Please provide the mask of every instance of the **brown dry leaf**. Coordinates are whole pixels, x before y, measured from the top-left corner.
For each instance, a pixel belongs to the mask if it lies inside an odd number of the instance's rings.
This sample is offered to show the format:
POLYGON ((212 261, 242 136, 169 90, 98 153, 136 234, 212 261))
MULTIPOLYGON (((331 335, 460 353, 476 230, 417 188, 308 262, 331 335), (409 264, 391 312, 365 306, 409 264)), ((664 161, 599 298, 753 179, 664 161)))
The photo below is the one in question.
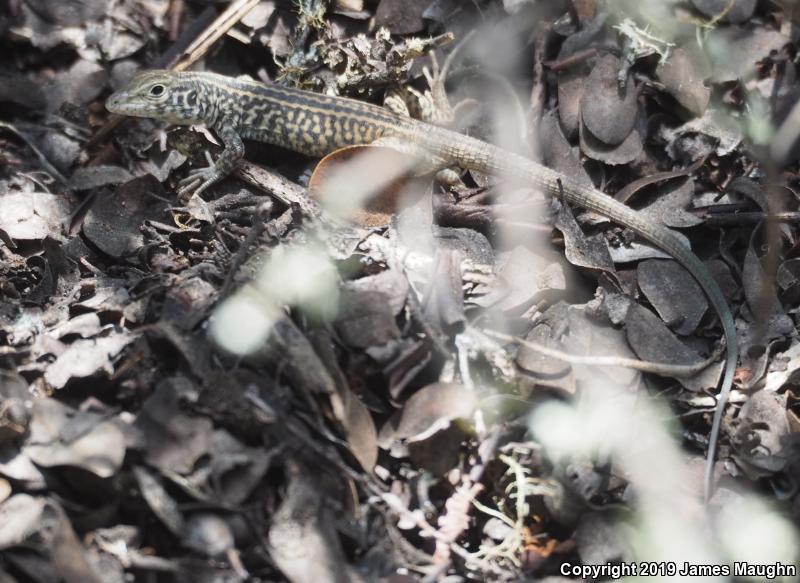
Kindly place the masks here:
POLYGON ((621 62, 613 55, 607 54, 598 60, 586 81, 580 103, 581 117, 583 123, 593 136, 607 146, 616 146, 622 144, 634 128, 638 116, 637 91, 635 84, 630 79, 622 89, 617 79, 621 62))
POLYGON ((330 212, 337 216, 354 220, 357 224, 367 227, 378 227, 387 225, 392 216, 397 213, 406 194, 409 174, 418 164, 418 160, 413 156, 391 147, 370 145, 357 145, 338 149, 326 155, 316 166, 308 185, 309 192, 330 212))
MULTIPOLYGON (((580 119, 580 105, 587 79, 585 72, 575 66, 558 72, 558 107, 557 114, 564 132, 570 140, 577 136, 580 119)), ((547 112, 544 117, 552 117, 554 112, 547 112)))
POLYGON ((22 451, 35 463, 43 467, 66 466, 78 467, 103 478, 108 478, 114 475, 120 470, 126 451, 125 437, 119 428, 112 422, 97 414, 77 411, 53 399, 47 398, 39 398, 34 401, 31 413, 30 432, 22 451))
POLYGON ((0 370, 0 447, 17 439, 26 433, 31 414, 30 409, 30 395, 28 389, 28 384, 21 375, 13 371, 0 370))
MULTIPOLYGON (((649 361, 669 364, 692 365, 697 364, 703 360, 697 352, 679 340, 655 314, 638 304, 633 304, 629 310, 626 320, 626 332, 629 344, 638 358, 649 361)), ((715 387, 719 377, 721 362, 717 365, 710 366, 691 378, 678 378, 679 382, 689 390, 700 391, 715 387)))
POLYGON ((423 307, 425 316, 444 330, 451 330, 461 327, 465 320, 461 269, 462 255, 459 251, 442 247, 435 252, 434 267, 423 307))
POLYGON ((37 531, 41 524, 42 518, 46 503, 44 498, 36 497, 26 494, 16 494, 0 505, 0 523, 3 527, 0 531, 0 549, 4 549, 10 546, 15 546, 21 543, 37 531))
POLYGON ((134 253, 145 243, 140 228, 143 222, 150 220, 163 221, 167 205, 164 201, 167 195, 162 186, 154 177, 147 175, 126 183, 117 188, 114 195, 102 197, 95 202, 87 215, 83 225, 83 233, 91 242, 105 253, 116 258, 122 258, 134 253))
POLYGON ((720 22, 729 23, 740 23, 745 22, 750 19, 754 12, 758 0, 691 0, 692 5, 705 15, 713 19, 719 19, 720 22))
POLYGON ((633 304, 629 310, 626 322, 626 330, 629 343, 638 357, 644 360, 674 364, 693 365, 701 361, 699 355, 680 341, 652 312, 637 304, 633 304))
MULTIPOLYGON (((572 177, 585 186, 593 187, 593 183, 580 161, 580 152, 569 143, 562 132, 554 113, 549 112, 542 116, 539 126, 539 133, 540 147, 545 165, 572 177)), ((574 130, 577 134, 577 124, 574 130)))
POLYGON ((352 348, 367 348, 377 345, 383 345, 400 337, 400 331, 397 325, 393 311, 387 295, 378 291, 357 291, 344 288, 340 297, 339 311, 335 323, 335 327, 343 342, 352 348))
POLYGON ((431 0, 381 0, 375 13, 375 21, 377 25, 386 27, 394 34, 400 35, 417 33, 424 29, 423 13, 431 3, 431 0))
POLYGON ((185 546, 210 558, 225 558, 228 551, 234 548, 235 544, 233 532, 230 527, 222 517, 216 514, 201 512, 190 516, 186 521, 182 538, 185 546))
POLYGON ((790 42, 789 38, 776 30, 753 24, 754 25, 720 27, 712 30, 706 42, 707 50, 713 66, 712 80, 716 83, 722 83, 741 79, 746 81, 751 79, 756 73, 756 63, 768 55, 772 51, 778 51, 790 42))
POLYGON ((656 72, 659 79, 680 104, 696 116, 702 115, 710 101, 711 89, 703 83, 709 76, 711 72, 711 67, 704 52, 696 48, 680 47, 671 52, 668 59, 659 63, 656 72))
POLYGON ((794 333, 794 324, 791 318, 786 313, 765 271, 755 247, 751 244, 746 252, 742 273, 742 284, 747 302, 751 310, 760 323, 759 330, 754 339, 761 346, 766 346, 771 340, 783 338, 794 333))
POLYGON ((114 363, 117 357, 137 337, 126 330, 109 331, 106 335, 90 339, 81 339, 74 342, 63 352, 59 354, 55 361, 48 365, 45 371, 44 377, 48 384, 54 388, 59 389, 65 387, 70 380, 86 378, 103 372, 110 376, 114 371, 114 363))
POLYGON ((749 477, 754 480, 774 475, 784 469, 790 450, 785 447, 789 429, 786 411, 787 395, 761 389, 748 398, 737 417, 737 426, 732 436, 732 445, 734 449, 734 458, 739 466, 743 468, 749 477))
POLYGON ((561 231, 564 236, 566 258, 572 264, 577 266, 605 272, 612 278, 616 278, 616 271, 611 257, 606 239, 601 235, 586 236, 578 225, 571 211, 566 205, 562 205, 558 213, 554 226, 561 231))
POLYGON ((522 313, 535 302, 544 297, 561 296, 567 289, 567 277, 562 257, 552 253, 537 253, 523 245, 518 245, 498 259, 497 274, 502 284, 501 291, 503 298, 496 307, 512 314, 522 313))
MULTIPOLYGON (((274 453, 261 447, 247 447, 227 431, 218 429, 213 432, 210 448, 208 466, 198 468, 197 473, 202 475, 208 489, 213 491, 214 497, 229 505, 242 504, 259 484, 270 467, 274 453)), ((230 390, 230 386, 222 390, 230 390)))
POLYGON ((181 377, 163 379, 156 387, 151 396, 146 400, 136 421, 136 426, 143 434, 146 444, 145 459, 153 466, 168 472, 183 474, 190 472, 199 458, 209 452, 213 426, 212 421, 208 418, 185 413, 182 401, 196 399, 197 388, 188 379, 181 377))
POLYGON ((350 450, 365 471, 372 472, 378 457, 377 431, 369 410, 353 392, 348 390, 343 396, 345 412, 345 418, 340 420, 343 425, 350 450))
POLYGON ((700 286, 687 270, 674 261, 668 260, 646 260, 637 265, 637 281, 642 291, 667 325, 680 335, 687 335, 693 333, 708 308, 708 302, 700 286))
MULTIPOLYGON (((542 322, 549 327, 550 336, 538 335, 531 339, 574 355, 587 356, 596 355, 635 358, 625 339, 624 332, 608 324, 599 322, 587 315, 586 306, 574 306, 559 302, 545 312, 542 317, 542 322)), ((552 373, 548 378, 543 374, 541 380, 549 386, 558 387, 570 393, 575 393, 577 383, 587 382, 592 383, 606 381, 620 387, 634 387, 641 377, 641 373, 633 369, 622 367, 595 367, 587 365, 571 365, 572 372, 568 375, 563 374, 564 363, 551 361, 547 361, 547 368, 541 370, 552 373)), ((529 366, 533 366, 533 354, 527 354, 529 366)))
MULTIPOLYGON (((550 357, 539 352, 522 345, 517 352, 516 361, 519 367, 535 377, 544 386, 559 388, 570 394, 574 394, 576 389, 571 372, 571 365, 562 360, 550 357)), ((551 348, 561 350, 563 345, 557 337, 557 333, 552 325, 548 323, 541 323, 535 327, 525 336, 525 340, 551 348)))
POLYGON ((176 536, 182 536, 185 531, 185 521, 176 501, 166 490, 158 477, 150 470, 144 466, 133 466, 133 473, 138 485, 141 496, 161 522, 176 536))
POLYGON ((378 444, 384 449, 401 440, 420 441, 426 439, 437 432, 447 428, 454 421, 460 419, 470 419, 477 405, 477 395, 459 383, 434 383, 419 390, 407 400, 402 409, 393 415, 379 431, 378 444))
POLYGON ((796 258, 783 261, 778 267, 776 274, 776 284, 779 286, 781 299, 788 305, 796 305, 800 304, 800 259, 796 258))
POLYGON ((0 213, 0 228, 8 234, 12 239, 23 240, 39 240, 49 236, 60 240, 71 211, 71 202, 62 195, 36 192, 32 193, 27 193, 4 193, 0 198, 2 209, 0 213))
POLYGON ((53 3, 47 0, 25 0, 27 4, 40 16, 48 22, 62 26, 82 25, 89 21, 98 20, 107 12, 108 6, 103 0, 67 0, 57 3, 53 3))
POLYGON ((407 277, 397 269, 388 269, 377 274, 342 283, 341 289, 357 294, 365 292, 377 292, 383 294, 393 315, 398 316, 406 304, 409 290, 409 283, 407 277))
POLYGON ((704 222, 701 217, 688 211, 694 198, 695 190, 695 182, 690 176, 682 180, 675 180, 666 182, 651 189, 647 198, 653 201, 639 209, 641 213, 651 220, 661 223, 669 227, 680 228, 695 226, 704 222))
POLYGON ((336 529, 331 507, 325 500, 325 492, 309 470, 294 463, 288 464, 289 482, 284 499, 271 518, 267 542, 271 558, 290 583, 365 583, 348 565, 336 529))
POLYGON ((4 102, 11 103, 34 110, 44 109, 46 102, 42 85, 21 74, 10 73, 6 74, 0 74, 0 103, 4 102))
POLYGON ((587 157, 613 166, 631 163, 641 155, 643 151, 643 144, 639 132, 635 130, 628 133, 624 141, 620 144, 616 146, 610 146, 598 139, 581 123, 579 133, 581 150, 587 157))
POLYGON ((89 190, 112 184, 115 185, 124 183, 134 179, 128 170, 119 166, 107 165, 99 165, 80 168, 77 169, 70 178, 68 187, 73 190, 89 190))

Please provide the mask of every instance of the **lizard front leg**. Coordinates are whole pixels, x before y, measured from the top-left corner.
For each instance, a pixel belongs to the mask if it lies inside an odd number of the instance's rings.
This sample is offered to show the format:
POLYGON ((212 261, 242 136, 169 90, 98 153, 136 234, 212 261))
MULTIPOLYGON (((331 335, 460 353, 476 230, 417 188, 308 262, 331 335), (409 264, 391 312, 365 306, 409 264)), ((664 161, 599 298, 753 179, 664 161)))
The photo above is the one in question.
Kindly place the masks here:
POLYGON ((223 143, 224 149, 215 162, 206 151, 206 156, 209 166, 192 170, 187 177, 179 182, 178 196, 180 200, 185 201, 194 196, 199 195, 209 187, 230 173, 244 156, 244 145, 241 138, 235 128, 229 124, 216 128, 216 133, 223 143))

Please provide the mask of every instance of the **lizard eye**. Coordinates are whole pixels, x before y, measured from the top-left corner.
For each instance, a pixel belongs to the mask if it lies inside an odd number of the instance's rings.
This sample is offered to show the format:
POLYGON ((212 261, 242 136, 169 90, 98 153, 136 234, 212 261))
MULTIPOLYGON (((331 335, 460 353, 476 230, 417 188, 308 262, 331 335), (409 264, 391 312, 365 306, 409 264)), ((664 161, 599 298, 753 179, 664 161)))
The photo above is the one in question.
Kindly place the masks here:
POLYGON ((158 84, 151 87, 149 91, 149 96, 154 97, 160 97, 164 95, 165 89, 164 85, 158 84))

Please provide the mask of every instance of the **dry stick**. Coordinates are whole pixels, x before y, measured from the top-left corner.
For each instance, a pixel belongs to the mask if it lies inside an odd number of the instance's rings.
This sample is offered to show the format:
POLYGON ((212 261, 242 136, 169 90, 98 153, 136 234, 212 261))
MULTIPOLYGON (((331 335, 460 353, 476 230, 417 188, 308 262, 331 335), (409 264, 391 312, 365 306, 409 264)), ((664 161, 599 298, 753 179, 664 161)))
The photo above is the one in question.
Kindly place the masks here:
POLYGON ((50 174, 62 184, 66 184, 68 181, 49 161, 45 155, 39 150, 31 139, 17 129, 14 125, 3 122, 0 122, 0 127, 5 129, 12 133, 24 142, 34 153, 38 159, 44 170, 50 174))
POLYGON ((531 126, 537 127, 541 120, 544 110, 546 94, 546 83, 544 65, 544 57, 547 46, 547 38, 550 27, 540 26, 538 30, 539 34, 534 47, 534 61, 532 73, 533 83, 529 100, 530 104, 529 109, 532 122, 531 126))
POLYGON ((169 33, 168 37, 170 41, 174 43, 179 37, 179 30, 185 7, 184 0, 171 0, 169 8, 169 33))
POLYGON ((517 337, 490 330, 483 330, 484 334, 508 342, 513 342, 537 352, 572 364, 579 364, 612 367, 624 367, 665 376, 682 377, 689 377, 704 369, 716 361, 722 352, 721 348, 717 348, 713 354, 705 360, 693 365, 680 365, 660 363, 622 357, 608 356, 587 356, 571 354, 517 337))
POLYGON ((723 214, 710 214, 704 218, 704 224, 710 226, 739 226, 747 224, 758 223, 767 220, 771 220, 777 222, 800 222, 800 212, 777 212, 769 215, 762 211, 749 211, 747 212, 740 212, 722 215, 723 214))
POLYGON ((318 219, 322 214, 320 207, 314 199, 310 197, 306 189, 290 181, 281 175, 274 173, 254 164, 241 160, 232 173, 237 177, 268 192, 276 199, 287 206, 296 206, 307 216, 318 219))
POLYGON ((205 55, 213 44, 223 36, 258 4, 261 0, 234 0, 230 5, 184 52, 174 65, 166 67, 176 71, 185 70, 205 55))

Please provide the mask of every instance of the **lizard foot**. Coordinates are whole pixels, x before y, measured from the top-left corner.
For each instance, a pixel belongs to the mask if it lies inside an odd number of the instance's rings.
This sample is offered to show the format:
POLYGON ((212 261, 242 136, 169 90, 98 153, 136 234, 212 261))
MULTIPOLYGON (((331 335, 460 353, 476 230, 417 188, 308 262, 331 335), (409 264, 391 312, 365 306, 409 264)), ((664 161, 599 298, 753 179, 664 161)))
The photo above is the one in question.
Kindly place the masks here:
POLYGON ((179 200, 184 203, 194 196, 198 196, 213 184, 221 179, 223 175, 217 168, 217 167, 210 155, 206 150, 205 155, 209 166, 191 170, 185 178, 178 182, 179 187, 177 193, 179 200))

